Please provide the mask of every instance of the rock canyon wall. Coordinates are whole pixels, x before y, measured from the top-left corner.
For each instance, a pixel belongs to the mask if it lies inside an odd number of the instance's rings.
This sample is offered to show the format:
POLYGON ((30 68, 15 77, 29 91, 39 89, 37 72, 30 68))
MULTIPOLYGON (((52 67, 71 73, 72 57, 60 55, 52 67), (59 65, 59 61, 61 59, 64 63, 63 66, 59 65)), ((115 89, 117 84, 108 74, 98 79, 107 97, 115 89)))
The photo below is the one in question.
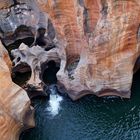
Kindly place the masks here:
MULTIPOLYGON (((139 31, 140 15, 140 0, 119 0, 115 1, 111 0, 73 0, 69 1, 57 0, 38 0, 29 2, 18 1, 14 2, 8 19, 1 21, 1 38, 4 45, 8 48, 10 53, 16 54, 14 61, 20 57, 20 63, 23 62, 28 64, 31 57, 33 62, 29 64, 32 70, 32 75, 29 83, 35 85, 42 80, 39 75, 41 72, 40 68, 43 63, 55 58, 56 63, 59 63, 60 69, 57 73, 58 87, 60 89, 64 88, 71 98, 75 100, 87 94, 94 94, 98 96, 103 96, 114 95, 126 98, 130 98, 131 92, 131 86, 134 72, 139 68, 139 61, 137 61, 139 54, 139 41, 140 35, 139 31), (25 54, 26 60, 19 54, 13 52, 18 50, 21 43, 25 43, 30 49, 26 49, 30 52, 25 54), (37 46, 37 45, 44 49, 44 53, 37 53, 37 49, 32 55, 32 46, 37 46), (13 27, 10 23, 15 16, 16 26, 13 27), (52 57, 43 59, 43 55, 50 55, 52 51, 52 57), (37 80, 33 81, 34 73, 37 73, 37 80), (38 68, 38 72, 35 67, 35 61, 38 68), (31 39, 35 40, 31 43, 28 43, 31 39), (14 44, 14 42, 21 40, 20 42, 14 44), (9 28, 6 31, 5 25, 9 28), (39 59, 41 54, 43 54, 41 59, 39 59), (9 23, 4 24, 7 20, 9 23), (29 38, 26 40, 22 40, 21 39, 29 38), (34 3, 32 7, 30 3, 34 3), (32 18, 28 18, 30 14, 32 18), (34 58, 31 56, 34 55, 34 58)), ((1 9, 6 9, 7 3, 10 4, 8 1, 2 2, 1 9)), ((19 49, 20 54, 24 52, 22 51, 19 49)), ((5 11, 1 11, 4 15, 5 11)), ((18 62, 14 65, 17 66, 18 62)))
POLYGON ((0 112, 0 136, 2 140, 13 140, 17 139, 21 130, 34 125, 32 110, 30 107, 30 101, 25 91, 13 82, 11 78, 14 70, 24 74, 24 72, 31 71, 31 77, 27 77, 26 81, 21 86, 27 90, 28 88, 42 91, 45 84, 42 77, 43 73, 48 67, 48 63, 53 60, 60 68, 56 75, 57 75, 57 84, 59 92, 66 92, 74 100, 78 99, 87 94, 93 94, 99 96, 119 96, 125 98, 130 98, 133 75, 140 67, 140 58, 139 60, 140 50, 140 0, 59 0, 30 0, 26 1, 22 0, 0 0, 0 38, 2 42, 0 45, 0 112))
POLYGON ((140 29, 140 0, 77 0, 47 0, 25 1, 19 0, 15 1, 10 0, 0 1, 0 36, 2 43, 0 46, 0 94, 0 106, 1 113, 0 117, 1 129, 0 137, 4 140, 12 140, 17 139, 20 131, 26 127, 23 126, 33 126, 32 110, 30 107, 30 101, 24 90, 12 82, 10 73, 15 69, 23 72, 28 70, 24 66, 25 63, 30 66, 31 78, 25 82, 23 87, 35 87, 35 90, 43 88, 44 83, 41 76, 45 69, 47 69, 47 63, 53 60, 60 68, 57 74, 57 84, 60 91, 66 91, 70 97, 74 100, 78 99, 87 94, 93 94, 99 96, 118 96, 126 98, 130 98, 132 81, 134 72, 138 70, 140 66, 139 56, 140 52, 140 29), (4 47, 9 51, 10 59, 4 47), (22 68, 17 68, 18 64, 22 66, 22 68), (42 69, 43 62, 46 66, 42 69), (11 65, 12 60, 14 65, 11 65))
MULTIPOLYGON (((60 0, 52 0, 44 1, 38 1, 41 10, 47 13, 52 22, 55 29, 56 37, 59 41, 63 42, 65 50, 66 57, 62 61, 59 72, 57 73, 58 83, 64 86, 67 90, 70 97, 75 100, 87 94, 94 94, 98 96, 114 95, 126 98, 130 98, 131 92, 131 87, 134 70, 135 63, 139 55, 139 37, 140 9, 140 0, 115 0, 117 1, 109 0, 64 0, 66 1, 60 0)), ((137 69, 139 68, 139 63, 136 63, 137 69)))
POLYGON ((34 112, 31 106, 30 105, 30 101, 26 93, 23 89, 12 82, 10 71, 11 67, 10 59, 6 50, 2 44, 0 42, 0 139, 3 140, 18 140, 20 135, 21 131, 34 126, 34 112))

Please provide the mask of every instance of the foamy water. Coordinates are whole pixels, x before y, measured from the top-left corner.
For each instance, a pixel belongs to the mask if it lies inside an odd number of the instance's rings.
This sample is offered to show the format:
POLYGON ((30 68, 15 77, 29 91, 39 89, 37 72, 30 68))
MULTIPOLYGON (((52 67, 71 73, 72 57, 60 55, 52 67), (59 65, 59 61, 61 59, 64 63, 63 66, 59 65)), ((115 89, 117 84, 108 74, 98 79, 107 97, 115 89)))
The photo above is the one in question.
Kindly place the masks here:
MULTIPOLYGON (((132 86, 132 94, 131 99, 126 99, 116 98, 112 99, 104 98, 99 98, 95 96, 88 96, 84 97, 79 100, 74 102, 66 96, 63 99, 57 107, 59 106, 58 115, 54 117, 52 117, 47 110, 47 114, 46 111, 49 105, 47 100, 40 102, 40 100, 37 100, 35 109, 36 111, 36 119, 37 127, 31 130, 26 132, 21 140, 140 140, 140 84, 139 86, 140 80, 140 74, 134 76, 134 82, 132 86)), ((59 101, 58 97, 53 96, 50 100, 51 101, 55 99, 59 101)), ((54 109, 53 112, 57 111, 54 109)))
POLYGON ((61 108, 60 104, 63 99, 62 96, 58 95, 55 88, 52 87, 50 90, 51 92, 49 102, 49 106, 47 107, 47 111, 48 111, 50 115, 55 116, 58 114, 61 108))

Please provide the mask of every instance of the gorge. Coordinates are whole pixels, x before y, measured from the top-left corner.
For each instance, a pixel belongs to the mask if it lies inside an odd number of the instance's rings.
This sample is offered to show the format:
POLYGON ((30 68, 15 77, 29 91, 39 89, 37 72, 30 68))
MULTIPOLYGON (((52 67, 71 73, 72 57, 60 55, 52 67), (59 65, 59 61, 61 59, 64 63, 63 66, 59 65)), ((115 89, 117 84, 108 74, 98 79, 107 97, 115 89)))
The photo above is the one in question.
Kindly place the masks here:
MULTIPOLYGON (((135 73, 139 78, 140 58, 140 0, 56 0, 0 0, 0 37, 1 41, 0 46, 0 96, 0 103, 1 109, 0 123, 2 123, 0 130, 4 129, 0 134, 2 140, 18 140, 21 131, 34 126, 34 113, 32 103, 37 111, 36 102, 33 98, 40 96, 44 98, 50 94, 50 100, 46 99, 45 102, 37 99, 37 107, 39 102, 42 102, 50 107, 47 111, 49 116, 50 108, 58 106, 55 111, 59 113, 64 117, 63 113, 66 115, 69 112, 62 112, 66 109, 65 105, 69 104, 73 106, 80 102, 84 104, 91 102, 92 105, 84 105, 88 112, 88 109, 97 104, 97 108, 103 107, 105 101, 109 105, 112 99, 115 107, 120 104, 127 105, 129 109, 126 111, 130 112, 136 109, 139 112, 138 102, 133 102, 133 98, 138 94, 139 90, 133 91, 133 80, 138 83, 138 79, 133 77, 135 73), (135 105, 129 106, 127 101, 135 105), (59 108, 65 102, 63 109, 59 108), (98 100, 101 105, 98 106, 98 100), (67 104, 65 101, 70 100, 67 104), (115 96, 117 99, 111 98, 115 96), (83 96, 88 95, 88 97, 83 96), (102 97, 101 99, 97 97, 102 97)), ((50 133, 50 140, 54 140, 58 139, 62 140, 66 140, 65 136, 56 138, 50 133)), ((96 119, 102 114, 109 115, 101 109, 97 110, 93 107, 100 115, 96 119)), ((33 138, 35 140, 47 140, 44 138, 33 138)), ((73 138, 73 140, 78 140, 83 138, 73 138)), ((41 109, 45 110, 45 107, 41 105, 41 109)), ((90 134, 88 140, 92 139, 90 134)), ((101 139, 98 135, 96 139, 101 139)), ((104 108, 109 107, 106 104, 104 108)), ((114 110, 112 108, 112 116, 114 110)), ((58 117, 57 120, 62 119, 58 117)), ((117 137, 113 139, 119 139, 117 137)), ((72 134, 69 138, 71 139, 72 134)))

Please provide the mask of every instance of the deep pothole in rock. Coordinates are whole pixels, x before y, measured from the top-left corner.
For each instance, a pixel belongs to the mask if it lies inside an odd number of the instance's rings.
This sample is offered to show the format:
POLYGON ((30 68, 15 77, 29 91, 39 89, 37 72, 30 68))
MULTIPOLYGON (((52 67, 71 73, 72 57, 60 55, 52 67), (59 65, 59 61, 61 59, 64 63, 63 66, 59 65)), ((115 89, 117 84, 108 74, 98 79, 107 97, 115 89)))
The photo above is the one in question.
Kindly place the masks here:
POLYGON ((43 64, 42 67, 42 76, 41 77, 43 81, 46 85, 56 84, 57 83, 57 79, 56 74, 59 70, 60 68, 60 64, 55 62, 56 61, 51 60, 48 62, 43 64))
POLYGON ((22 87, 23 87, 30 78, 31 76, 31 69, 29 65, 25 63, 18 65, 15 67, 13 67, 12 72, 12 76, 11 74, 13 82, 22 87))

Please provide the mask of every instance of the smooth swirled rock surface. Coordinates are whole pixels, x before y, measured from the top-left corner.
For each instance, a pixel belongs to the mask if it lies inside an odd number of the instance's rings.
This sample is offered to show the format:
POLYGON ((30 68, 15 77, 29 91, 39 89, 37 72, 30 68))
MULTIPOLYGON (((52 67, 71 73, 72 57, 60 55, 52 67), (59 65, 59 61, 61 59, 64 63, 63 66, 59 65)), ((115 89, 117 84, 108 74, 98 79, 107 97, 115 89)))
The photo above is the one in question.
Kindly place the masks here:
POLYGON ((26 93, 23 89, 12 82, 10 71, 11 66, 11 62, 10 60, 7 52, 1 43, 0 44, 0 139, 3 140, 18 140, 20 135, 21 131, 34 126, 33 110, 31 106, 30 105, 30 101, 26 93))
MULTIPOLYGON (((4 44, 8 45, 10 51, 14 51, 11 46, 12 41, 9 41, 9 34, 17 40, 23 35, 34 38, 33 44, 28 45, 25 40, 23 40, 25 44, 32 48, 27 50, 30 52, 25 54, 27 59, 31 54, 30 50, 37 45, 45 49, 41 59, 37 63, 41 64, 44 54, 49 53, 52 49, 57 48, 58 51, 51 55, 60 61, 60 69, 57 73, 57 78, 60 91, 64 87, 70 97, 74 100, 88 94, 94 94, 100 97, 103 96, 113 95, 126 98, 130 98, 133 75, 140 67, 139 58, 140 48, 139 50, 140 34, 139 26, 140 24, 140 0, 119 0, 115 1, 111 0, 60 0, 41 0, 32 1, 32 0, 24 2, 21 0, 13 2, 9 0, 1 3, 0 12, 2 12, 1 17, 2 21, 0 26, 1 28, 1 37, 4 44), (14 29, 9 23, 13 23, 11 17, 18 19, 19 23, 14 29), (10 28, 4 31, 6 25, 10 28), (5 20, 11 21, 6 23, 5 20), (8 13, 8 16, 4 15, 8 13)), ((22 40, 18 45, 14 44, 16 49, 18 50, 22 40)), ((34 58, 39 58, 39 54, 37 52, 34 58)), ((47 62, 52 57, 43 60, 47 62)), ((37 71, 37 69, 33 67, 32 71, 37 71)), ((36 78, 41 80, 39 76, 36 78)), ((28 59, 25 60, 28 64, 28 59)), ((29 65, 32 67, 33 63, 29 65)))
POLYGON ((140 9, 140 0, 119 0, 115 1, 111 0, 77 0, 65 1, 61 0, 57 1, 52 0, 44 1, 37 1, 44 12, 48 13, 51 21, 55 29, 56 34, 56 38, 64 45, 66 57, 62 61, 66 63, 61 64, 59 72, 57 74, 58 82, 64 86, 68 92, 69 96, 74 100, 79 98, 87 94, 94 94, 98 96, 115 95, 127 98, 130 98, 131 92, 131 88, 133 75, 133 71, 136 61, 139 56, 139 39, 140 9))

